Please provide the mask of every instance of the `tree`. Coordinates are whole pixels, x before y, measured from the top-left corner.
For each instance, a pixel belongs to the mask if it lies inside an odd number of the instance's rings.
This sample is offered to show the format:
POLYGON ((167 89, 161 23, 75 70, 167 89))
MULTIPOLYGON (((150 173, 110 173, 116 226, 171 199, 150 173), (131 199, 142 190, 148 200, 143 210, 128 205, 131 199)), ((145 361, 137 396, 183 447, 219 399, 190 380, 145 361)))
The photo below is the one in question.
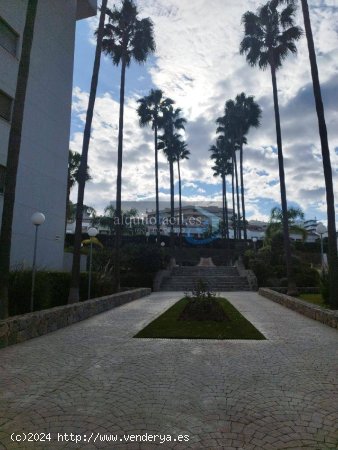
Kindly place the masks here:
POLYGON ((180 108, 175 108, 171 105, 164 111, 163 124, 164 134, 159 137, 159 143, 158 148, 163 150, 167 158, 169 164, 170 178, 170 207, 171 211, 170 224, 171 233, 170 242, 172 248, 174 244, 174 234, 173 229, 174 223, 174 173, 175 151, 175 131, 184 130, 186 121, 181 115, 182 112, 180 108))
POLYGON ((104 31, 104 24, 107 5, 107 0, 102 0, 100 17, 98 29, 96 33, 97 37, 95 56, 92 75, 90 91, 84 131, 80 165, 78 173, 78 192, 77 199, 76 222, 74 241, 73 259, 72 268, 72 273, 68 303, 79 302, 80 265, 82 234, 83 207, 84 199, 84 194, 87 175, 88 159, 88 153, 91 133, 91 129, 97 89, 100 66, 101 56, 102 42, 104 31))
POLYGON ((216 132, 224 141, 227 141, 228 148, 231 153, 232 163, 231 162, 232 174, 232 197, 233 215, 232 219, 234 234, 234 239, 241 238, 241 234, 240 229, 241 229, 240 220, 241 216, 240 212, 239 191, 238 176, 236 152, 238 147, 237 130, 238 122, 237 124, 236 107, 234 100, 229 100, 225 102, 224 116, 218 118, 216 122, 218 125, 216 132), (237 214, 236 216, 235 195, 237 200, 237 214), (236 190, 234 189, 236 184, 236 190))
MULTIPOLYGON (((67 192, 66 215, 66 223, 70 216, 71 210, 70 194, 71 190, 79 180, 79 171, 81 160, 81 155, 77 152, 70 150, 69 151, 68 163, 67 184, 67 192)), ((86 176, 86 182, 92 179, 89 173, 89 168, 87 165, 86 176)))
POLYGON ((324 175, 326 190, 327 215, 328 231, 328 250, 329 280, 329 303, 333 308, 338 309, 338 267, 336 221, 335 218, 335 205, 330 154, 324 108, 321 91, 316 55, 313 36, 308 5, 307 0, 301 0, 303 13, 305 30, 307 39, 313 86, 318 122, 321 145, 324 175))
POLYGON ((155 51, 155 43, 153 33, 153 22, 148 18, 138 19, 138 9, 132 0, 123 0, 121 8, 106 9, 109 21, 105 26, 102 46, 104 53, 110 56, 114 65, 121 65, 120 102, 117 164, 116 203, 116 216, 119 222, 116 229, 115 250, 115 287, 118 292, 120 285, 121 227, 122 215, 121 202, 122 180, 123 144, 124 108, 126 69, 133 60, 140 64, 145 62, 150 54, 155 51))
POLYGON ((163 127, 163 115, 168 106, 173 105, 174 101, 169 98, 165 98, 163 95, 163 91, 159 90, 154 90, 152 89, 149 95, 137 100, 140 104, 137 111, 139 118, 139 122, 141 127, 147 126, 151 123, 154 134, 155 164, 155 181, 156 203, 156 217, 157 239, 157 244, 160 245, 160 230, 159 207, 159 193, 158 170, 158 132, 159 128, 163 127))
POLYGON ((294 283, 292 278, 291 255, 291 249, 289 235, 287 212, 287 201, 281 131, 276 72, 281 67, 283 62, 290 53, 296 54, 297 50, 295 42, 299 40, 302 35, 302 31, 299 27, 294 25, 295 6, 291 4, 279 9, 280 0, 271 0, 263 6, 258 9, 257 14, 249 11, 244 14, 242 19, 245 35, 240 45, 240 54, 246 54, 246 58, 249 65, 253 66, 257 65, 263 70, 270 66, 272 82, 274 103, 277 143, 280 185, 281 193, 281 202, 283 214, 283 230, 288 283, 288 292, 293 294, 294 288, 294 283))
MULTIPOLYGON (((109 234, 112 236, 116 235, 118 220, 116 214, 116 210, 113 204, 110 204, 105 207, 103 215, 99 216, 94 215, 92 222, 92 226, 100 226, 105 228, 109 230, 109 234)), ((138 218, 138 211, 134 208, 130 209, 122 212, 122 235, 124 233, 133 235, 136 234, 135 231, 139 231, 144 229, 143 224, 140 224, 138 218)))
POLYGON ((231 159, 231 150, 228 141, 224 140, 223 137, 219 137, 216 142, 216 145, 212 145, 209 150, 211 154, 210 158, 213 160, 215 165, 211 168, 214 172, 214 176, 220 176, 222 180, 222 229, 222 238, 230 239, 229 238, 228 207, 227 204, 227 194, 226 177, 233 173, 231 159))
MULTIPOLYGON (((266 241, 270 242, 274 235, 283 231, 283 213, 280 207, 275 207, 271 209, 269 224, 266 230, 265 237, 266 235, 266 241)), ((304 212, 299 208, 289 207, 287 213, 288 225, 289 231, 301 235, 304 240, 308 234, 305 228, 297 224, 297 220, 304 220, 304 212)))
POLYGON ((174 156, 177 163, 178 172, 179 192, 179 225, 180 233, 179 231, 180 242, 180 246, 182 246, 182 230, 183 226, 182 221, 182 199, 181 180, 180 161, 185 159, 189 159, 190 152, 187 147, 187 144, 182 140, 180 135, 176 134, 174 142, 174 156))
POLYGON ((9 137, 7 157, 2 217, 0 241, 0 319, 8 318, 8 295, 12 230, 17 175, 20 155, 22 130, 24 115, 26 94, 30 68, 30 58, 34 34, 34 30, 38 0, 29 0, 27 6, 25 24, 22 42, 22 48, 19 66, 10 132, 9 137))
POLYGON ((260 106, 255 102, 253 96, 248 96, 248 98, 244 92, 236 96, 235 104, 236 106, 237 128, 239 149, 240 153, 240 170, 241 190, 242 210, 243 224, 244 240, 247 240, 247 230, 246 223, 245 204, 244 181, 243 170, 243 145, 247 143, 246 136, 252 126, 256 128, 260 126, 260 120, 262 113, 260 106))

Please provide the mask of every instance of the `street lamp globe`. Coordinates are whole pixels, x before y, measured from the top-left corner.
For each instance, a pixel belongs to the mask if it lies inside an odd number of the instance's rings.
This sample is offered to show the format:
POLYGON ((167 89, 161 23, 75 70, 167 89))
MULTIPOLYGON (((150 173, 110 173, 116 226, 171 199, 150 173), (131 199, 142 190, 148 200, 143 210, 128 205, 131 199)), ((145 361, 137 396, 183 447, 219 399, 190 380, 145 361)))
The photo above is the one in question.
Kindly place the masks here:
POLYGON ((35 212, 31 217, 31 219, 32 223, 36 226, 42 225, 45 221, 45 215, 43 213, 39 212, 35 212))
POLYGON ((89 237, 96 237, 98 233, 98 230, 96 228, 92 227, 88 229, 88 233, 89 237))
POLYGON ((317 234, 321 235, 326 233, 327 231, 327 230, 326 226, 321 223, 319 223, 316 228, 316 230, 317 234))

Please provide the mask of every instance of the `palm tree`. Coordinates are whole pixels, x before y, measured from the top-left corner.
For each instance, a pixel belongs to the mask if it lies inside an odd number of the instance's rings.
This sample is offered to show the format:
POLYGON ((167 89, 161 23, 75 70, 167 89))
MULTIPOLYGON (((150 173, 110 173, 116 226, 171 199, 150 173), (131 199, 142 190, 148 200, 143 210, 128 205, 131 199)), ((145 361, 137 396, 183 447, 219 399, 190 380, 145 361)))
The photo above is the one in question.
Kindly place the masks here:
POLYGON ((314 43, 311 24, 308 4, 307 0, 301 0, 303 13, 305 30, 307 39, 313 86, 319 128, 319 132, 321 144, 324 174, 326 190, 327 215, 328 231, 328 249, 329 281, 330 291, 329 302, 332 307, 338 310, 338 260, 336 238, 336 230, 335 209, 331 162, 324 108, 321 91, 314 43))
POLYGON ((110 22, 105 25, 102 47, 105 54, 110 56, 114 65, 121 65, 120 101, 119 120, 118 146, 117 165, 116 210, 116 215, 118 222, 116 230, 115 249, 115 288, 119 291, 120 285, 120 263, 122 214, 121 203, 122 179, 123 143, 124 107, 126 69, 133 59, 140 64, 145 62, 150 54, 155 51, 155 43, 153 33, 153 22, 148 18, 138 19, 138 9, 132 0, 123 0, 122 5, 119 10, 116 6, 111 10, 107 8, 107 14, 110 22))
POLYGON ((234 100, 228 100, 225 104, 224 112, 225 112, 224 116, 218 118, 216 122, 218 125, 216 132, 219 136, 222 136, 225 141, 228 141, 228 146, 231 152, 232 164, 231 163, 232 173, 232 192, 233 214, 232 223, 233 221, 234 239, 241 238, 240 211, 239 191, 238 176, 236 152, 238 147, 237 134, 237 127, 236 106, 234 100), (235 199, 235 194, 237 201, 237 216, 236 218, 235 199), (235 184, 236 186, 236 192, 235 189, 235 184))
POLYGON ((10 132, 9 137, 6 168, 6 176, 4 192, 2 218, 0 241, 0 319, 8 318, 8 295, 11 247, 13 217, 14 209, 16 184, 21 144, 21 138, 24 115, 26 94, 30 67, 30 58, 34 34, 34 30, 38 0, 29 0, 27 6, 24 32, 22 42, 22 48, 17 81, 10 132))
MULTIPOLYGON (((271 209, 269 224, 266 230, 265 235, 265 241, 270 242, 274 235, 282 232, 283 228, 283 213, 280 207, 275 207, 271 209)), ((287 212, 288 224, 289 231, 295 233, 302 235, 304 241, 306 237, 308 232, 304 228, 297 224, 297 220, 304 220, 304 212, 299 208, 290 207, 287 212)))
POLYGON ((163 115, 165 110, 175 102, 169 98, 164 98, 162 90, 154 90, 152 89, 149 95, 137 100, 140 104, 137 111, 139 118, 139 122, 141 127, 147 126, 151 123, 154 134, 155 164, 155 180, 156 202, 156 217, 157 239, 158 246, 160 244, 160 231, 159 208, 159 192, 158 169, 158 129, 163 126, 163 115))
MULTIPOLYGON (((68 163, 67 184, 67 191, 66 214, 66 223, 69 216, 70 210, 70 194, 71 190, 79 180, 79 169, 81 161, 81 155, 77 152, 70 150, 69 151, 68 163)), ((87 165, 86 176, 86 182, 92 179, 89 173, 89 168, 87 165)))
POLYGON ((102 0, 100 17, 98 29, 96 33, 97 37, 95 56, 92 75, 90 92, 87 111, 84 131, 81 157, 81 161, 78 173, 78 192, 77 199, 76 222, 74 241, 73 259, 72 268, 72 273, 68 303, 72 303, 80 301, 79 300, 80 267, 82 232, 83 207, 84 199, 84 194, 87 175, 88 159, 88 154, 90 139, 92 122, 95 103, 100 66, 101 56, 102 42, 104 30, 104 24, 107 5, 107 0, 102 0))
POLYGON ((262 113, 260 106, 255 102, 253 96, 246 96, 245 93, 238 94, 235 99, 236 108, 238 139, 240 155, 240 170, 241 190, 242 210, 243 224, 244 240, 247 240, 246 216, 245 211, 244 183, 243 170, 243 145, 247 143, 246 136, 252 126, 256 128, 260 126, 260 120, 262 113))
POLYGON ((159 136, 159 143, 158 148, 163 150, 167 158, 169 164, 170 178, 170 208, 171 212, 170 225, 171 233, 170 244, 172 248, 174 244, 174 234, 173 230, 174 222, 174 179, 175 145, 175 131, 184 130, 186 121, 181 115, 182 112, 180 108, 175 108, 171 105, 164 111, 163 122, 164 135, 159 136))
MULTIPOLYGON (((100 216, 94 214, 92 222, 92 226, 100 226, 108 229, 111 236, 116 235, 117 223, 116 210, 113 204, 111 203, 104 208, 104 214, 100 216)), ((138 211, 132 207, 130 210, 122 211, 123 223, 122 232, 128 232, 128 227, 131 234, 133 230, 132 218, 136 218, 138 215, 138 211)))
POLYGON ((240 54, 246 54, 247 63, 252 66, 258 65, 260 69, 265 69, 270 66, 272 81, 276 128, 280 184, 281 194, 281 202, 283 214, 283 229, 289 293, 293 293, 293 286, 291 260, 291 251, 289 235, 287 212, 287 202, 281 130, 276 73, 289 53, 296 53, 297 49, 295 43, 302 35, 302 30, 294 24, 295 6, 290 4, 281 10, 278 9, 280 0, 271 0, 263 6, 258 9, 257 14, 249 11, 244 14, 242 20, 244 24, 245 36, 240 45, 240 54))
POLYGON ((210 159, 214 160, 215 165, 211 168, 214 172, 214 176, 220 176, 222 180, 222 238, 229 240, 229 227, 228 216, 227 195, 226 176, 232 174, 232 163, 230 162, 231 154, 231 150, 229 147, 229 142, 223 139, 223 137, 219 137, 216 142, 216 145, 212 145, 209 150, 211 153, 210 159))
POLYGON ((176 133, 174 141, 174 149, 175 159, 177 163, 178 172, 179 192, 179 225, 180 233, 179 231, 180 242, 180 246, 182 246, 182 230, 183 226, 182 221, 182 199, 181 180, 180 161, 185 159, 189 159, 190 151, 189 151, 185 142, 181 140, 181 136, 176 133))

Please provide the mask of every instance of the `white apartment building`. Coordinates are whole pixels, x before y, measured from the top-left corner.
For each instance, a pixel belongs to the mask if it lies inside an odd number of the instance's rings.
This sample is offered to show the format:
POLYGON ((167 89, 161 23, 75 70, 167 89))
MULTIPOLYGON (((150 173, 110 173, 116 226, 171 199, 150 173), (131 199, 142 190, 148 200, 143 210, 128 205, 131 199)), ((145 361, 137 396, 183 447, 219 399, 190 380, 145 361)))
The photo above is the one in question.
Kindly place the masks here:
MULTIPOLYGON (((31 215, 38 210, 46 215, 46 220, 39 230, 38 255, 38 266, 42 268, 61 269, 63 265, 67 172, 70 128, 75 36, 76 21, 97 14, 97 0, 40 0, 38 6, 33 43, 22 133, 22 140, 17 182, 12 241, 11 263, 13 267, 31 265, 33 252, 34 227, 31 222, 31 215)), ((16 86, 17 76, 27 4, 27 0, 0 0, 0 215, 2 215, 4 178, 6 171, 7 151, 12 109, 16 86)))

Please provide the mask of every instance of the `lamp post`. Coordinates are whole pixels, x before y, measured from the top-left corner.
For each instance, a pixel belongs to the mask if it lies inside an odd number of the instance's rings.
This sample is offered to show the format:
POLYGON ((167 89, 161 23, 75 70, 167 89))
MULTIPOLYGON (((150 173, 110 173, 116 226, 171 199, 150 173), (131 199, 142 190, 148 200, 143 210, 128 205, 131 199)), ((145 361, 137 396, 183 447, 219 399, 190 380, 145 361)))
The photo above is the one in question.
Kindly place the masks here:
POLYGON ((319 236, 320 234, 321 246, 321 258, 322 272, 324 269, 324 260, 323 243, 323 235, 327 232, 327 228, 321 223, 319 223, 316 228, 316 232, 319 236))
POLYGON ((31 216, 31 220, 35 228, 34 250, 33 255, 32 276, 31 300, 30 303, 30 311, 33 312, 34 306, 34 293, 35 287, 36 265, 36 259, 37 247, 38 231, 38 227, 44 223, 45 221, 45 215, 40 212, 36 212, 31 216))
POLYGON ((94 236, 95 238, 98 233, 98 231, 96 228, 92 227, 88 229, 88 234, 90 238, 90 264, 89 268, 88 287, 88 299, 90 299, 91 295, 91 284, 92 266, 92 239, 94 236))

